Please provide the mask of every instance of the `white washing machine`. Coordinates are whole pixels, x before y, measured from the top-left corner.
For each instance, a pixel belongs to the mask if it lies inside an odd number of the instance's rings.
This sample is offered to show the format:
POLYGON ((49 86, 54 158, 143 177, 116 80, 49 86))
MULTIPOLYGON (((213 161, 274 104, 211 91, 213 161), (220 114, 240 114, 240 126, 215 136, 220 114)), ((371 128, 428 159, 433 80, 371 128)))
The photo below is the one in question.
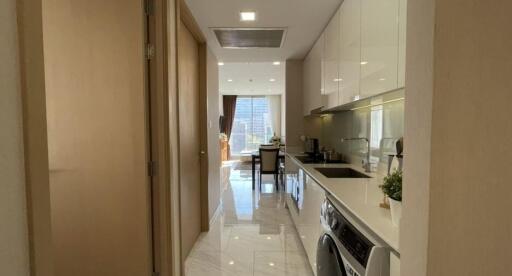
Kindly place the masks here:
POLYGON ((378 242, 378 239, 365 231, 352 219, 333 204, 333 200, 328 197, 322 205, 321 214, 321 220, 323 227, 323 232, 318 242, 317 253, 317 276, 389 276, 389 257, 390 251, 388 247, 378 242))

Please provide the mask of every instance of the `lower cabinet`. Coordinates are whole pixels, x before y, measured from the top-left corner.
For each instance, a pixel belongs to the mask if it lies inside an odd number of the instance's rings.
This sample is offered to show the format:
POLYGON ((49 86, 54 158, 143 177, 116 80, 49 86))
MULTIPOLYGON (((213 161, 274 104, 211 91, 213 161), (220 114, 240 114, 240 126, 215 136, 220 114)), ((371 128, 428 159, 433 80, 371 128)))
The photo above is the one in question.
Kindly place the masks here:
POLYGON ((295 225, 309 260, 311 267, 316 275, 316 257, 317 243, 322 231, 322 227, 320 223, 320 214, 321 206, 325 198, 325 191, 301 169, 299 169, 297 177, 294 179, 295 183, 293 186, 291 196, 288 201, 288 204, 294 206, 290 206, 290 212, 295 225))
MULTIPOLYGON (((287 196, 286 201, 292 218, 308 258, 308 260, 315 275, 316 275, 317 264, 316 263, 318 241, 323 231, 320 219, 321 206, 326 198, 326 193, 324 189, 310 177, 306 174, 304 170, 287 157, 287 196)), ((400 259, 394 252, 390 252, 390 276, 400 276, 400 259)))

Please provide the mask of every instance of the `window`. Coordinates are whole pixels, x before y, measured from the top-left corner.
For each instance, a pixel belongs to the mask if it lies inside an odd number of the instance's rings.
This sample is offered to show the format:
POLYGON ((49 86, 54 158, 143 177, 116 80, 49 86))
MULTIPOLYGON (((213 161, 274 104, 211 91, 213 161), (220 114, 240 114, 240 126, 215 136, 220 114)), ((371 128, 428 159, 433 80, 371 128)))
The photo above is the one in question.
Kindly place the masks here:
POLYGON ((269 104, 266 97, 260 96, 248 97, 244 96, 237 97, 235 114, 233 124, 230 140, 231 151, 232 155, 241 155, 258 149, 261 144, 268 143, 273 134, 269 104))

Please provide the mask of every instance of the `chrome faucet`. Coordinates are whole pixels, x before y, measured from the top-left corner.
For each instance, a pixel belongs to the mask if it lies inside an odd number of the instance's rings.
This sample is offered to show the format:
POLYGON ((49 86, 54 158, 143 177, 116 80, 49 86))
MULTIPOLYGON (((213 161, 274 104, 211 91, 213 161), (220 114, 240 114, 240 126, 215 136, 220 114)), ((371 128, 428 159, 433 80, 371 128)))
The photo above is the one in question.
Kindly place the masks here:
POLYGON ((363 167, 367 173, 371 172, 370 153, 370 142, 367 138, 363 137, 359 137, 355 138, 341 138, 341 142, 357 140, 365 140, 367 144, 367 154, 366 159, 363 165, 363 167))

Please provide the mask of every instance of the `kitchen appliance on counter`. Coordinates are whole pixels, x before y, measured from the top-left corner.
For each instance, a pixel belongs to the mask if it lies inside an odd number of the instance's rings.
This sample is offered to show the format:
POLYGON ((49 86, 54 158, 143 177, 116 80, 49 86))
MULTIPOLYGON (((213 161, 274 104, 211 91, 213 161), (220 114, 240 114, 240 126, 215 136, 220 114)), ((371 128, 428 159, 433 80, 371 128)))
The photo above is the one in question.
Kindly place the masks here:
POLYGON ((320 153, 319 144, 319 139, 315 138, 307 138, 305 141, 305 153, 309 155, 317 155, 320 153))
POLYGON ((390 251, 386 246, 378 242, 374 236, 368 233, 352 219, 348 215, 344 215, 328 196, 321 208, 321 221, 324 231, 318 242, 317 253, 317 276, 389 276, 389 257, 390 251))

